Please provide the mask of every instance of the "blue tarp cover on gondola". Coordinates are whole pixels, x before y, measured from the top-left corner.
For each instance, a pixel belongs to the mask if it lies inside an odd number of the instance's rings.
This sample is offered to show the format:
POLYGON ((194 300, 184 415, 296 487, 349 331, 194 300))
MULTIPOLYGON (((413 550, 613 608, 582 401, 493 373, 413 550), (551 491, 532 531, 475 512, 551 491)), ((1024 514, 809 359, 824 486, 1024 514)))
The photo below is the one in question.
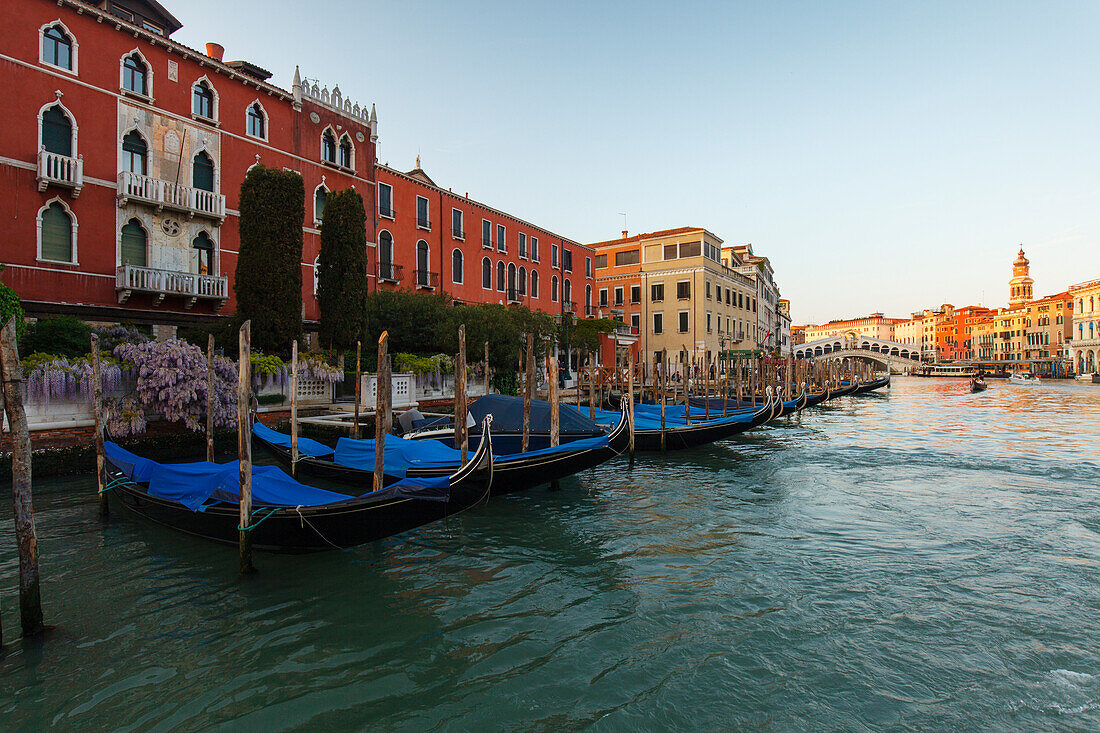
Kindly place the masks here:
MULTIPOLYGON (((479 398, 468 406, 468 412, 479 425, 487 414, 493 414, 492 432, 496 434, 521 432, 523 427, 524 400, 520 397, 504 395, 487 395, 479 398)), ((559 429, 561 435, 582 434, 599 432, 601 428, 579 412, 569 412, 562 410, 559 415, 559 429)), ((548 433, 550 429, 550 402, 532 399, 531 403, 530 416, 530 430, 534 433, 548 433)), ((453 420, 449 417, 428 423, 428 426, 452 424, 453 420)))
MULTIPOLYGON (((659 409, 655 412, 636 409, 634 419, 635 430, 661 430, 661 423, 659 409)), ((692 426, 729 424, 751 422, 755 413, 745 412, 725 417, 714 417, 710 420, 696 419, 693 412, 692 426)), ((616 424, 620 418, 621 413, 614 411, 596 409, 596 422, 603 425, 608 426, 616 424)), ((682 410, 680 416, 670 415, 666 409, 665 429, 687 427, 682 410)), ((584 407, 578 408, 574 405, 562 405, 570 411, 583 410, 587 414, 588 408, 584 407)), ((568 410, 562 410, 563 414, 568 410)))
MULTIPOLYGON (((280 433, 258 422, 253 424, 252 430, 255 435, 275 445, 289 449, 291 445, 291 436, 280 433)), ((327 445, 311 439, 298 437, 298 448, 300 455, 317 458, 331 456, 334 451, 327 445)))
MULTIPOLYGON (((237 461, 224 464, 205 462, 162 464, 138 456, 111 442, 105 442, 107 458, 133 481, 147 483, 149 495, 181 503, 193 511, 202 511, 213 501, 235 502, 239 500, 239 469, 237 461)), ((331 505, 356 498, 351 496, 301 484, 276 466, 252 466, 252 501, 254 506, 286 507, 331 505)), ((446 501, 449 495, 449 481, 447 477, 426 479, 409 479, 387 487, 373 495, 446 501)))
MULTIPOLYGON (((435 440, 410 440, 387 434, 385 438, 384 470, 389 475, 404 477, 409 469, 428 469, 456 471, 461 464, 461 452, 435 440)), ((338 439, 333 461, 339 465, 373 472, 375 460, 375 440, 355 440, 343 437, 338 439)), ((602 448, 608 444, 608 436, 604 435, 574 441, 561 445, 528 452, 495 456, 494 460, 498 466, 512 460, 602 448)))

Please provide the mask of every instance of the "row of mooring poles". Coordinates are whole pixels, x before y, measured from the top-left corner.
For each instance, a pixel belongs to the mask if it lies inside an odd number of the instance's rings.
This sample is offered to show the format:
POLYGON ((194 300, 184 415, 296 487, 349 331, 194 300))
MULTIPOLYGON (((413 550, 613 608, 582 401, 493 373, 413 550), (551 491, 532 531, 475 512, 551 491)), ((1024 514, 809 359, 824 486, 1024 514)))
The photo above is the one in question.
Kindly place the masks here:
MULTIPOLYGON (((23 375, 18 352, 15 315, 0 330, 0 408, 7 416, 12 446, 12 493, 15 528, 19 560, 19 601, 22 636, 28 637, 41 635, 45 630, 40 588, 39 555, 32 500, 32 449, 22 392, 23 375)), ((2 628, 0 624, 0 645, 3 641, 2 628)))

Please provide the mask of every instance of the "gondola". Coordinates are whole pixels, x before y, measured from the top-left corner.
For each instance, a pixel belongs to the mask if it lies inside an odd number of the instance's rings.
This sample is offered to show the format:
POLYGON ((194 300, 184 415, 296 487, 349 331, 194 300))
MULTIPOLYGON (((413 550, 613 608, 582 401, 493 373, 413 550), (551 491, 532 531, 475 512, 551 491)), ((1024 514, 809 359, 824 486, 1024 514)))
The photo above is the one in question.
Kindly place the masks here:
POLYGON ((885 375, 887 376, 864 383, 859 383, 853 394, 861 394, 889 386, 890 382, 890 375, 885 375))
MULTIPOLYGON (((778 408, 769 387, 769 401, 755 411, 698 421, 688 424, 683 417, 675 418, 666 414, 665 428, 661 430, 659 417, 650 412, 639 414, 636 410, 634 437, 636 450, 645 451, 673 450, 696 447, 724 439, 766 423, 773 417, 778 408), (662 433, 665 439, 662 447, 662 433)), ((618 414, 610 411, 597 410, 596 422, 607 424, 618 414)))
MULTIPOLYGON (((706 419, 706 410, 709 404, 710 417, 723 417, 723 413, 732 414, 747 410, 755 412, 759 405, 743 401, 731 400, 719 397, 692 397, 690 401, 693 419, 698 418, 706 419)), ((809 396, 806 391, 806 384, 802 383, 799 394, 793 399, 783 401, 781 412, 774 417, 794 413, 803 409, 807 406, 809 396)))
MULTIPOLYGON (((347 548, 398 534, 469 509, 488 497, 493 481, 492 436, 484 425, 484 439, 470 461, 449 476, 434 478, 409 478, 385 486, 381 491, 370 491, 371 483, 362 484, 368 491, 357 495, 302 485, 275 466, 252 466, 253 513, 250 528, 255 549, 285 552, 305 552, 347 548)), ((108 441, 106 473, 111 493, 129 510, 146 519, 192 535, 227 544, 237 544, 239 537, 238 463, 211 463, 161 464, 139 457, 108 441)))
MULTIPOLYGON (((609 434, 574 441, 558 446, 518 453, 494 456, 492 495, 512 493, 561 479, 605 462, 625 451, 629 442, 629 424, 625 413, 609 434)), ((373 476, 375 440, 355 440, 341 437, 334 449, 315 441, 299 442, 298 474, 318 477, 343 484, 362 485, 373 476)), ((396 481, 406 478, 428 478, 449 475, 460 464, 461 454, 456 450, 435 440, 411 440, 388 434, 385 440, 386 456, 384 470, 387 480, 396 481)), ((273 453, 284 466, 291 466, 290 437, 257 423, 253 427, 253 438, 273 453)))
POLYGON ((850 382, 845 380, 840 382, 837 389, 831 391, 828 399, 833 399, 844 396, 855 394, 861 385, 857 380, 853 380, 850 382))
POLYGON ((978 393, 984 391, 988 388, 988 384, 983 379, 975 378, 970 379, 970 391, 973 393, 978 393))
MULTIPOLYGON (((480 428, 476 426, 488 415, 492 415, 494 448, 500 456, 523 453, 522 445, 524 401, 521 397, 502 395, 485 395, 468 404, 468 413, 473 423, 468 434, 468 448, 475 450, 480 440, 480 428)), ((561 444, 604 436, 609 432, 607 428, 596 424, 580 413, 561 410, 559 422, 559 440, 561 444)), ((452 416, 416 420, 412 429, 402 433, 402 437, 414 440, 438 440, 453 448, 454 425, 452 416)), ((531 399, 528 450, 536 450, 550 447, 550 405, 548 401, 531 399)))

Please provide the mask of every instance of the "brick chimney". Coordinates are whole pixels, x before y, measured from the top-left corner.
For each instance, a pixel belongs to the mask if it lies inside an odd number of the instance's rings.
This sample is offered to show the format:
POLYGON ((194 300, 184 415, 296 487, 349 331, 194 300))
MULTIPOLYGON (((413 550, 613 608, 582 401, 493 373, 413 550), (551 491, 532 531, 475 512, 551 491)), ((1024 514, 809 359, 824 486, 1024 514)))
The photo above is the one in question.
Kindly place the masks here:
POLYGON ((224 47, 217 43, 210 42, 206 44, 206 55, 211 58, 219 62, 223 61, 224 47))
POLYGON ((622 238, 624 239, 628 238, 628 230, 624 229, 623 231, 622 229, 622 238))

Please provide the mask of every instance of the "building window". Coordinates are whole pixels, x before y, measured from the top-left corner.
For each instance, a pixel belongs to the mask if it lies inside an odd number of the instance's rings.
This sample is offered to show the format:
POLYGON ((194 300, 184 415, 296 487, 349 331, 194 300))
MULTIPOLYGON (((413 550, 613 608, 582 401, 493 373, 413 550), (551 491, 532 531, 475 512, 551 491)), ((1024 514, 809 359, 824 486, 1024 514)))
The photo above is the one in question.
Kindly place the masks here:
POLYGON ((707 311, 706 316, 706 329, 707 333, 712 333, 712 313, 707 311))
POLYGON ((203 275, 212 275, 214 271, 214 246, 212 241, 208 235, 204 232, 200 232, 193 240, 192 245, 192 250, 191 269, 192 273, 203 275))
POLYGON ((689 316, 688 311, 680 311, 678 315, 678 330, 680 333, 684 333, 688 332, 689 322, 689 316))
POLYGON ((483 289, 490 290, 492 289, 492 265, 489 258, 485 257, 482 261, 482 285, 483 289))
POLYGON ((417 224, 418 228, 430 229, 429 210, 429 203, 427 198, 420 196, 416 196, 416 206, 417 224))
POLYGON ((121 263, 145 268, 147 264, 147 236, 144 229, 136 218, 131 218, 122 228, 120 242, 120 257, 121 263))
POLYGON ((517 234, 518 240, 517 253, 519 257, 526 258, 527 254, 526 249, 526 236, 523 232, 517 234))
POLYGON ((392 280, 396 280, 395 274, 395 269, 393 265, 393 238, 390 232, 384 230, 379 235, 378 252, 379 277, 382 279, 392 280))
POLYGON ((607 254, 596 255, 594 265, 596 269, 605 269, 607 266, 607 254))
POLYGON ((518 279, 517 283, 520 296, 525 296, 527 288, 527 272, 526 268, 521 266, 518 272, 518 279))
POLYGON ((584 305, 586 309, 591 305, 592 299, 592 289, 591 285, 586 285, 585 292, 585 297, 583 305, 584 305))
POLYGON ((563 268, 565 272, 572 272, 573 268, 572 255, 572 251, 564 247, 562 248, 563 268))
POLYGON ((567 303, 572 303, 571 284, 569 279, 563 279, 563 301, 567 303))
POLYGON ((531 237, 529 242, 530 244, 530 257, 532 261, 537 263, 539 262, 538 241, 538 237, 531 237))
POLYGON ((503 293, 505 289, 505 263, 502 261, 498 261, 496 269, 496 290, 503 293))
POLYGON ((497 233, 497 250, 501 252, 507 252, 506 241, 506 228, 502 225, 497 225, 496 231, 497 233))
POLYGON ((663 313, 653 313, 653 334, 663 334, 663 313))
POLYGON ((42 32, 42 62, 69 71, 75 72, 75 43, 72 37, 61 23, 54 23, 42 32))
POLYGON ((389 184, 378 183, 378 194, 379 216, 392 219, 394 215, 392 203, 392 188, 389 184))
POLYGON ((331 131, 326 129, 322 135, 321 144, 321 155, 322 161, 334 164, 336 164, 336 141, 335 136, 331 131))
POLYGON ((147 143, 137 131, 130 131, 123 137, 122 148, 122 162, 124 171, 143 176, 147 175, 147 143))
POLYGON ((491 249, 494 247, 491 236, 492 225, 489 221, 483 219, 482 224, 482 244, 483 248, 491 249))
POLYGON ((640 293, 641 289, 641 285, 631 285, 631 304, 639 304, 641 301, 640 293))
POLYGON ((537 271, 532 269, 530 276, 530 297, 534 299, 539 297, 539 290, 538 286, 539 280, 539 275, 537 271))
POLYGON ((586 277, 591 278, 593 273, 592 264, 592 259, 589 257, 585 257, 585 273, 586 277))
POLYGON ((463 284, 463 253, 457 248, 452 251, 452 283, 457 284, 463 284))
POLYGON ((416 279, 419 286, 427 287, 431 286, 429 269, 430 255, 430 251, 427 242, 423 240, 418 240, 416 250, 416 264, 417 268, 416 279))
POLYGON ((599 288, 599 303, 600 307, 607 307, 608 303, 608 288, 599 288))
POLYGON ((712 299, 712 294, 711 283, 708 279, 705 283, 705 297, 708 299, 712 299))
POLYGON ((138 53, 133 53, 123 59, 122 78, 122 85, 124 90, 143 96, 148 96, 148 67, 138 53))
POLYGON ((640 331, 640 317, 641 317, 639 313, 632 313, 631 316, 631 327, 636 331, 640 331))
POLYGON ((349 169, 353 168, 353 145, 349 136, 345 135, 340 139, 339 150, 339 165, 349 169))
POLYGON ((681 281, 677 283, 677 298, 682 300, 690 298, 690 281, 681 281))
MULTIPOLYGON (((639 250, 635 249, 617 252, 615 253, 615 266, 621 266, 637 264, 640 262, 640 255, 639 250)), ((606 255, 604 255, 605 261, 606 264, 606 255)), ((598 263, 596 267, 601 267, 598 263)))
POLYGON ((452 209, 452 234, 455 239, 464 240, 465 236, 463 228, 463 212, 458 209, 452 209))
POLYGON ((194 188, 210 192, 214 192, 214 167, 213 160, 205 151, 201 151, 195 155, 193 160, 192 185, 194 188))
POLYGON ((324 210, 327 201, 327 190, 322 183, 315 189, 314 200, 314 222, 318 224, 322 223, 324 210))
POLYGON ((262 107, 258 101, 252 104, 247 108, 246 117, 246 129, 248 135, 260 139, 266 140, 266 117, 262 107))
POLYGON ((76 227, 70 211, 60 200, 55 200, 40 210, 38 219, 39 239, 39 260, 76 264, 76 227))
POLYGON ((651 302, 662 302, 664 294, 664 287, 663 283, 659 283, 651 285, 651 302))
POLYGON ((74 127, 70 118, 60 104, 54 104, 41 114, 41 145, 47 152, 68 157, 74 157, 74 127))
POLYGON ((551 299, 554 303, 558 301, 558 280, 557 276, 552 276, 551 287, 551 299))
POLYGON ((213 89, 205 80, 201 80, 194 85, 192 94, 193 104, 193 115, 210 120, 215 120, 215 106, 213 89))
POLYGON ((624 288, 621 286, 616 286, 614 293, 614 301, 616 306, 620 306, 624 305, 624 288))

